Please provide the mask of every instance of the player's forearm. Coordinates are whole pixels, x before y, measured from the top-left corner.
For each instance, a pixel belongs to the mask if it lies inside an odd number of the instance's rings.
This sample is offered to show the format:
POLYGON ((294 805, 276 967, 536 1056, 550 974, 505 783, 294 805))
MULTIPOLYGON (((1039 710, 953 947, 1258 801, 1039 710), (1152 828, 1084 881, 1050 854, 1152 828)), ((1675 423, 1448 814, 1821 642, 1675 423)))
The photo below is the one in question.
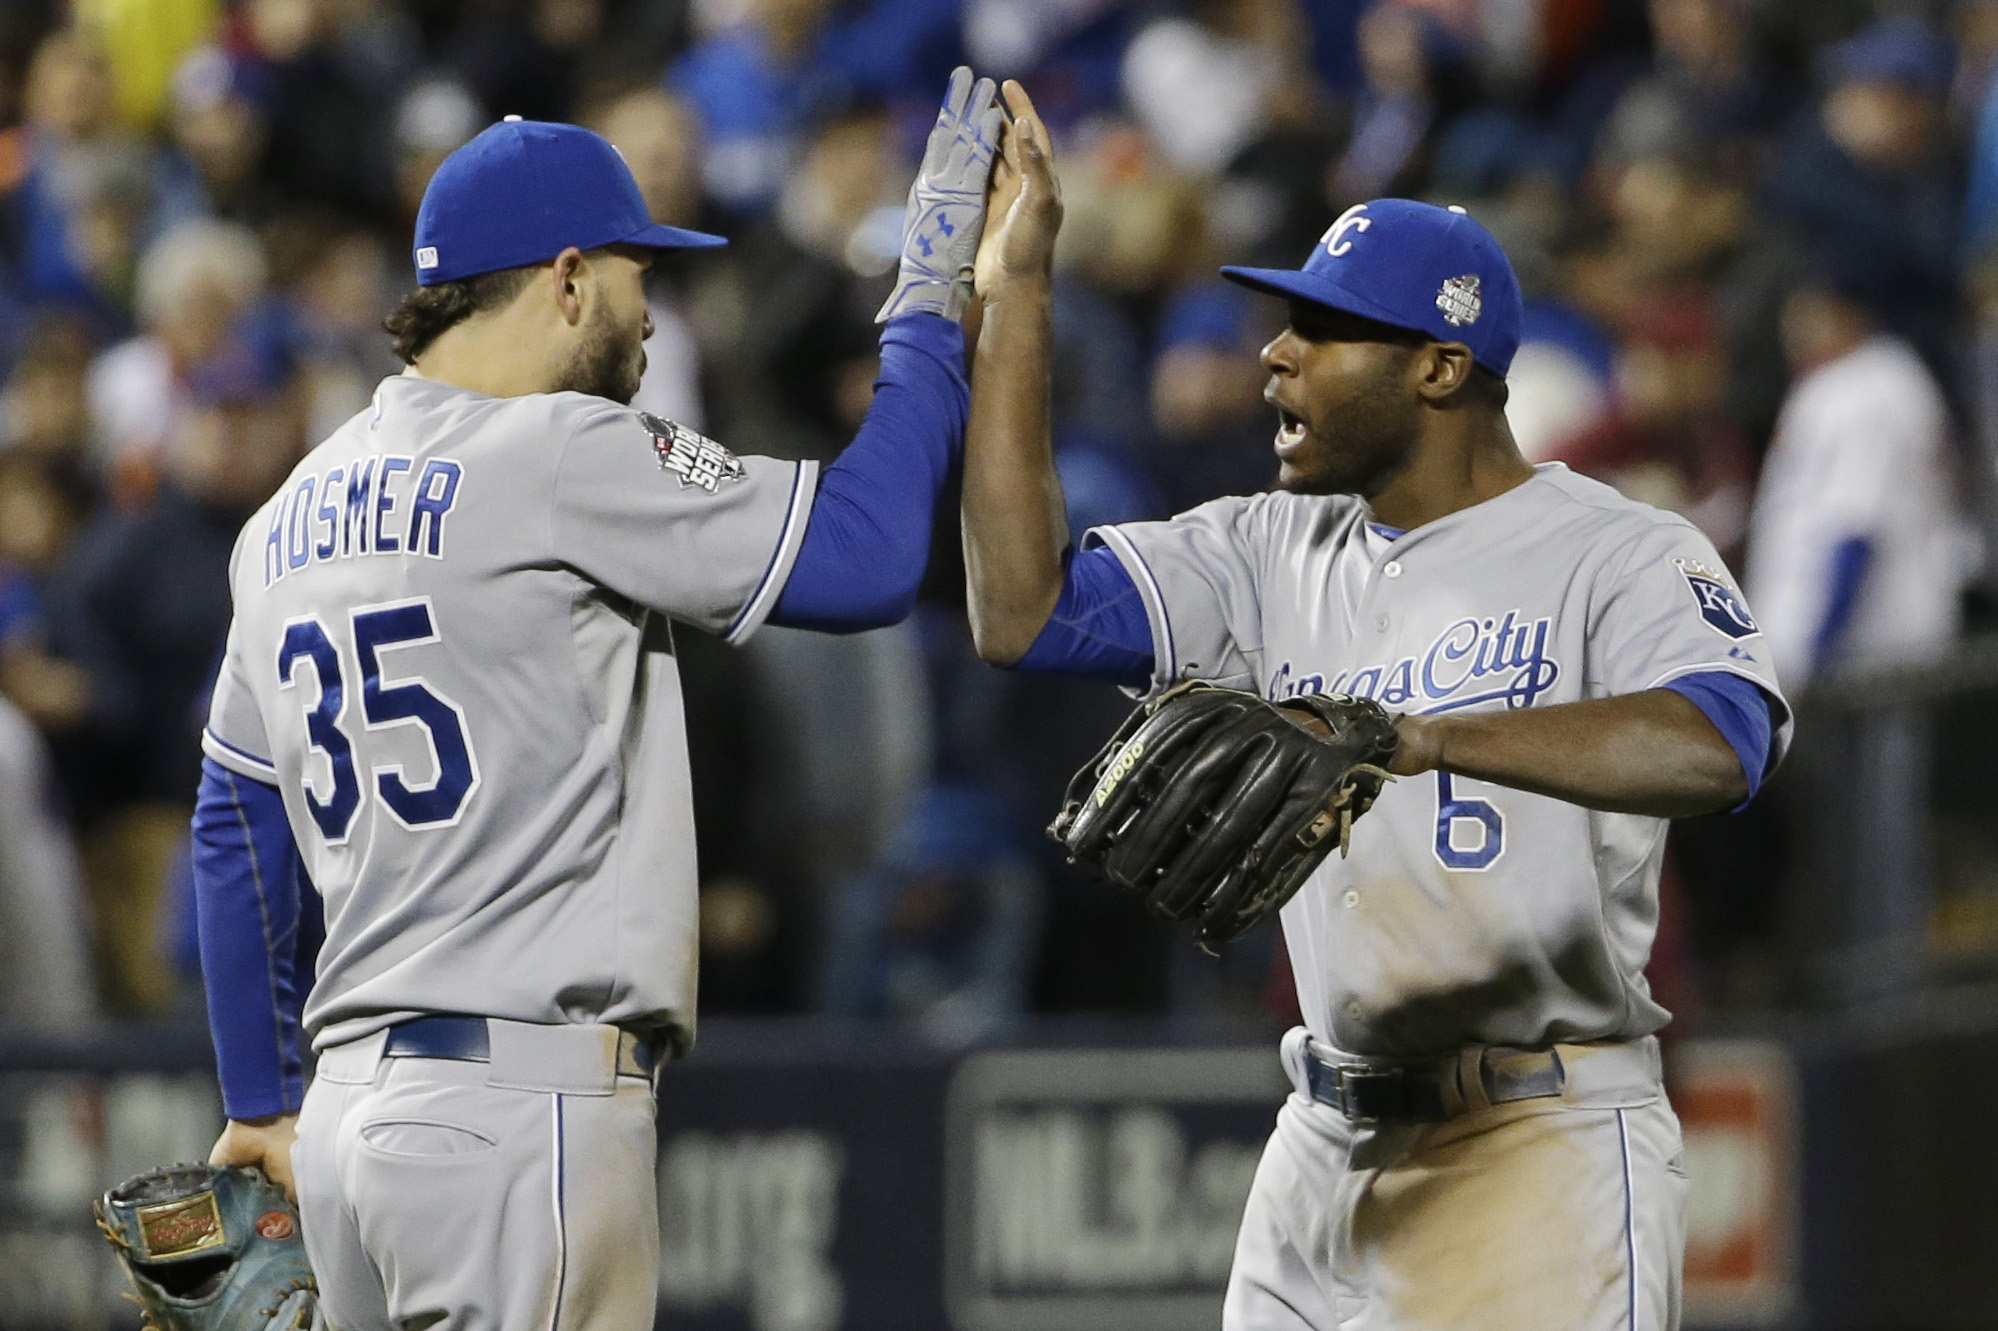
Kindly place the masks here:
POLYGON ((1044 280, 1014 282, 1003 299, 988 304, 975 356, 964 469, 962 524, 970 624, 982 658, 1002 665, 1019 660, 1039 634, 1060 595, 1063 576, 1061 556, 1069 541, 1062 493, 1052 458, 1050 392, 1053 330, 1051 282, 1044 280))
POLYGON ((206 760, 192 829, 194 877, 203 978, 225 1109, 234 1120, 249 1121, 297 1110, 305 1083, 299 1052, 299 1017, 306 985, 294 972, 300 901, 296 851, 277 791, 206 760))
POLYGON ((1403 776, 1438 769, 1602 810, 1671 818, 1711 813, 1738 805, 1750 791, 1737 753, 1697 706, 1677 693, 1656 689, 1620 697, 1518 711, 1403 718, 1399 726, 1403 745, 1391 768, 1403 776))

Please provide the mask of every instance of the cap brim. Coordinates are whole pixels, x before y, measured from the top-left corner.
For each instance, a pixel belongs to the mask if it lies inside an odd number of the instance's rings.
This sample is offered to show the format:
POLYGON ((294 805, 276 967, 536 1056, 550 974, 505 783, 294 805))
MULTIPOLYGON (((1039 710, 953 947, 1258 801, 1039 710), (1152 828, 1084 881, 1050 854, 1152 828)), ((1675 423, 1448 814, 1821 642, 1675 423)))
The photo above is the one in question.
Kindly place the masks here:
POLYGON ((1356 315, 1395 327, 1425 333, 1429 331, 1412 325, 1404 318, 1326 278, 1299 270, 1225 266, 1220 271, 1229 281, 1256 291, 1289 299, 1298 299, 1356 315))
POLYGON ((624 239, 622 243, 643 247, 666 250, 675 249, 702 249, 726 246, 729 242, 725 237, 697 231, 657 224, 652 224, 624 239))

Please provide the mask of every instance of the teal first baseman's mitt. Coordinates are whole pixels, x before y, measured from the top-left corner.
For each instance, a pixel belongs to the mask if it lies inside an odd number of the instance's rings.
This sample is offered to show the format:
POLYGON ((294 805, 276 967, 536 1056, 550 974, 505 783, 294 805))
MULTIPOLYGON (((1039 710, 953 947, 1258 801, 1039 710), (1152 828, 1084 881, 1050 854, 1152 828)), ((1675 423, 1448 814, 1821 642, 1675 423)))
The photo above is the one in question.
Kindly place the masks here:
POLYGON ((178 1164, 132 1178, 107 1191, 94 1207, 98 1225, 127 1269, 146 1323, 154 1331, 304 1331, 314 1323, 317 1289, 300 1235, 296 1209, 283 1193, 254 1170, 178 1164))

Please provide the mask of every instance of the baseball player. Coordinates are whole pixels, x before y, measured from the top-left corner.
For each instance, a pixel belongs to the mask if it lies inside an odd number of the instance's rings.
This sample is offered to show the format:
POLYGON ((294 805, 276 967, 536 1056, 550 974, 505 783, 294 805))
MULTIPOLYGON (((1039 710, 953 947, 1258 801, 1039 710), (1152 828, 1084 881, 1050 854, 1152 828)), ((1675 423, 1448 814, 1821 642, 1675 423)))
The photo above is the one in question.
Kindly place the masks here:
POLYGON ((208 725, 196 837, 202 952, 228 1123, 213 1162, 257 1166, 295 1190, 327 1317, 344 1331, 433 1325, 473 1328, 650 1328, 658 1287, 652 1074, 694 1040, 697 902, 692 814, 673 620, 741 640, 765 621, 847 630, 896 622, 910 610, 929 546, 930 513, 961 440, 967 398, 960 327, 999 123, 990 84, 956 72, 908 204, 900 278, 885 308, 878 394, 860 434, 832 467, 739 456, 682 426, 631 410, 649 331, 641 276, 658 251, 719 245, 720 238, 653 224, 614 146, 580 127, 507 119, 447 158, 427 188, 415 230, 416 291, 388 323, 409 369, 310 454, 245 529, 233 555, 234 619, 208 725), (295 959, 302 881, 324 901, 325 942, 310 980, 295 959), (301 1092, 299 1029, 319 1054, 315 1079, 301 1092))
POLYGON ((983 656, 1019 668, 1093 674, 1149 691, 1189 677, 1231 684, 1275 700, 1315 693, 1359 694, 1400 715, 1392 783, 1352 831, 1350 858, 1328 858, 1281 913, 1306 1024, 1281 1045, 1295 1091, 1281 1110, 1244 1214, 1223 1319, 1229 1331, 1658 1328, 1676 1325, 1684 1235, 1680 1129, 1661 1088, 1656 1032, 1669 1018, 1646 991, 1667 819, 1742 805, 1784 750, 1791 724, 1763 641, 1726 568, 1691 524, 1554 466, 1525 463, 1504 423, 1505 373, 1520 336, 1520 291, 1491 234, 1462 211, 1385 198, 1347 209, 1298 270, 1223 269, 1232 280, 1288 300, 1289 324, 1261 353, 1277 418, 1275 492, 1214 500, 1170 520, 1096 528, 1070 551, 1047 440, 1049 249, 1061 212, 1045 134, 1016 84, 1006 86, 1014 112, 977 277, 987 312, 974 367, 963 503, 971 620, 983 656))

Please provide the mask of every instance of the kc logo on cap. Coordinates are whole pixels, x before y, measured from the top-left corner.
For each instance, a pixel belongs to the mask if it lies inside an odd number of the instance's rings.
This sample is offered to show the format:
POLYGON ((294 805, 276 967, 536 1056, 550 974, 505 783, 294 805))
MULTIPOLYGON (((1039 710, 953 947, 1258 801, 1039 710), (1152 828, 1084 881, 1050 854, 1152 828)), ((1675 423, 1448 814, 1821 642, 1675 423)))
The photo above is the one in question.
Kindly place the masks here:
MULTIPOLYGON (((1522 301, 1517 280, 1496 238, 1461 207, 1443 207, 1408 199, 1381 198, 1350 206, 1340 213, 1298 269, 1227 266, 1221 274, 1236 283, 1287 299, 1341 311, 1375 323, 1421 333, 1439 342, 1464 344, 1480 366, 1502 376, 1507 372, 1521 337, 1522 301)), ((1338 335, 1365 338, 1364 329, 1347 324, 1338 335)))
POLYGON ((1363 215, 1369 205, 1362 203, 1352 206, 1339 216, 1320 240, 1328 254, 1334 257, 1342 257, 1353 249, 1353 241, 1344 237, 1351 231, 1363 234, 1372 227, 1372 219, 1363 215))

